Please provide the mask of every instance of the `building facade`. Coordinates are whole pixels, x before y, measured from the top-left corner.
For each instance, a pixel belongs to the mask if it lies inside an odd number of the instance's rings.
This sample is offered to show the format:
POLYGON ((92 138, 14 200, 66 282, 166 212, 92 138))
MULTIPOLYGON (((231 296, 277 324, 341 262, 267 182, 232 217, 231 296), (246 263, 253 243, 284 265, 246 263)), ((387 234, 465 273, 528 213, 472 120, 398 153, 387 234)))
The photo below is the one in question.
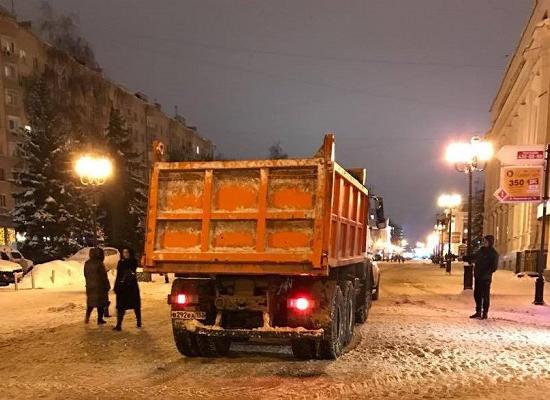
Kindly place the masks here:
MULTIPOLYGON (((521 36, 519 43, 506 71, 491 108, 491 127, 486 139, 492 142, 497 152, 503 145, 546 144, 550 138, 549 104, 550 83, 550 0, 537 0, 535 4, 532 14, 521 36)), ((494 159, 488 163, 485 176, 484 227, 485 233, 494 235, 496 239, 495 245, 501 256, 500 267, 519 271, 534 269, 533 256, 539 247, 540 239, 540 224, 537 218, 537 204, 500 204, 493 195, 499 186, 500 164, 498 160, 494 159)))
POLYGON ((43 41, 32 32, 30 23, 18 21, 4 10, 0 8, 0 189, 0 245, 13 243, 16 237, 10 214, 15 204, 11 194, 17 189, 9 182, 13 177, 18 160, 16 156, 17 142, 17 134, 22 128, 29 127, 23 104, 24 78, 43 71, 47 68, 54 73, 59 86, 74 112, 74 120, 70 121, 71 128, 86 137, 92 138, 103 133, 108 125, 111 108, 117 108, 125 120, 134 144, 134 151, 142 155, 145 165, 150 165, 152 158, 152 141, 157 140, 164 142, 168 151, 186 155, 186 159, 211 159, 215 150, 211 141, 200 136, 194 127, 187 126, 184 118, 178 115, 171 117, 164 113, 159 103, 151 103, 144 94, 131 92, 121 86, 107 80, 100 71, 90 69, 66 54, 55 49, 43 41))

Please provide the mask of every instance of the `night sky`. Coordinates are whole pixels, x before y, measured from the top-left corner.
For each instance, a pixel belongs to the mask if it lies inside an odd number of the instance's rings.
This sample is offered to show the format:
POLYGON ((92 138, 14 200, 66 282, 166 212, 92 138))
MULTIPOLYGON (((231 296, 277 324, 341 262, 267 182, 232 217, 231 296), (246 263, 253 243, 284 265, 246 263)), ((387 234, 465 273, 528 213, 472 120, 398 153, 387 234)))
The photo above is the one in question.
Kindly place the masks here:
MULTIPOLYGON (((433 225, 437 195, 443 191, 466 191, 466 178, 445 165, 442 159, 445 146, 451 139, 484 133, 490 125, 489 108, 505 68, 529 16, 533 2, 529 0, 370 0, 357 1, 281 0, 276 1, 156 0, 52 0, 51 4, 57 11, 78 16, 83 36, 90 41, 106 76, 134 91, 140 90, 162 103, 165 111, 172 114, 175 106, 203 135, 212 139, 227 158, 266 158, 269 145, 278 140, 291 157, 311 156, 320 145, 324 131, 335 131, 337 160, 346 167, 367 167, 369 185, 384 196, 387 214, 403 225, 410 242, 423 239, 433 225)), ((21 18, 34 17, 39 1, 16 0, 16 10, 21 18)))

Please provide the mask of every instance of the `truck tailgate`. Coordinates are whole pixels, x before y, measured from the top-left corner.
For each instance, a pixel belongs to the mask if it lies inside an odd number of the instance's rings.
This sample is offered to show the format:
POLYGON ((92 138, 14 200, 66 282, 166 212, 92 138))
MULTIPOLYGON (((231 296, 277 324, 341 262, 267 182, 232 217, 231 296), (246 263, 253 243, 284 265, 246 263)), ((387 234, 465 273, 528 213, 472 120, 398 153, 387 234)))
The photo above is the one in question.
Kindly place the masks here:
POLYGON ((329 235, 325 226, 330 227, 330 206, 331 192, 327 193, 327 167, 324 158, 278 160, 156 163, 152 172, 148 210, 145 269, 156 272, 198 273, 295 274, 327 274, 329 261, 323 255, 324 234, 329 235))

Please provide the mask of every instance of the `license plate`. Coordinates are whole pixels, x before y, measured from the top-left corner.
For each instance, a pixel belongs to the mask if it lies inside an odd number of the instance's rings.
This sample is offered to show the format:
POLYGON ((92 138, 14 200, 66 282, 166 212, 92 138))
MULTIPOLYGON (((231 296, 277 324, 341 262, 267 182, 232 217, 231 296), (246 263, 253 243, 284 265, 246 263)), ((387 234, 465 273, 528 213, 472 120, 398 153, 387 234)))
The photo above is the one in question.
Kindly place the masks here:
POLYGON ((172 311, 172 319, 192 320, 194 319, 198 320, 202 320, 206 319, 206 312, 204 311, 172 311))

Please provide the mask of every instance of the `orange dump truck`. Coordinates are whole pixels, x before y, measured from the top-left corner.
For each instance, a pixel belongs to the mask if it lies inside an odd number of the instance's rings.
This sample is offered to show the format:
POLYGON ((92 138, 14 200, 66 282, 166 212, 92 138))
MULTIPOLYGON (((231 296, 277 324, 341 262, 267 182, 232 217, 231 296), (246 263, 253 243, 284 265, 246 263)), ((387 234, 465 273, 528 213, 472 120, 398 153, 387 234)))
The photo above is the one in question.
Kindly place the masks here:
MULTIPOLYGON (((351 338, 354 324, 366 321, 373 291, 373 277, 372 266, 366 254, 370 198, 364 184, 365 170, 346 171, 334 161, 334 135, 328 134, 321 149, 313 158, 276 160, 193 162, 155 162, 151 177, 144 262, 144 270, 155 273, 172 273, 176 275, 168 301, 170 305, 174 338, 178 351, 187 356, 217 356, 227 353, 231 342, 251 338, 286 338, 290 340, 295 356, 301 358, 337 358, 351 338)), ((381 224, 384 220, 381 204, 376 202, 375 220, 381 224)))

